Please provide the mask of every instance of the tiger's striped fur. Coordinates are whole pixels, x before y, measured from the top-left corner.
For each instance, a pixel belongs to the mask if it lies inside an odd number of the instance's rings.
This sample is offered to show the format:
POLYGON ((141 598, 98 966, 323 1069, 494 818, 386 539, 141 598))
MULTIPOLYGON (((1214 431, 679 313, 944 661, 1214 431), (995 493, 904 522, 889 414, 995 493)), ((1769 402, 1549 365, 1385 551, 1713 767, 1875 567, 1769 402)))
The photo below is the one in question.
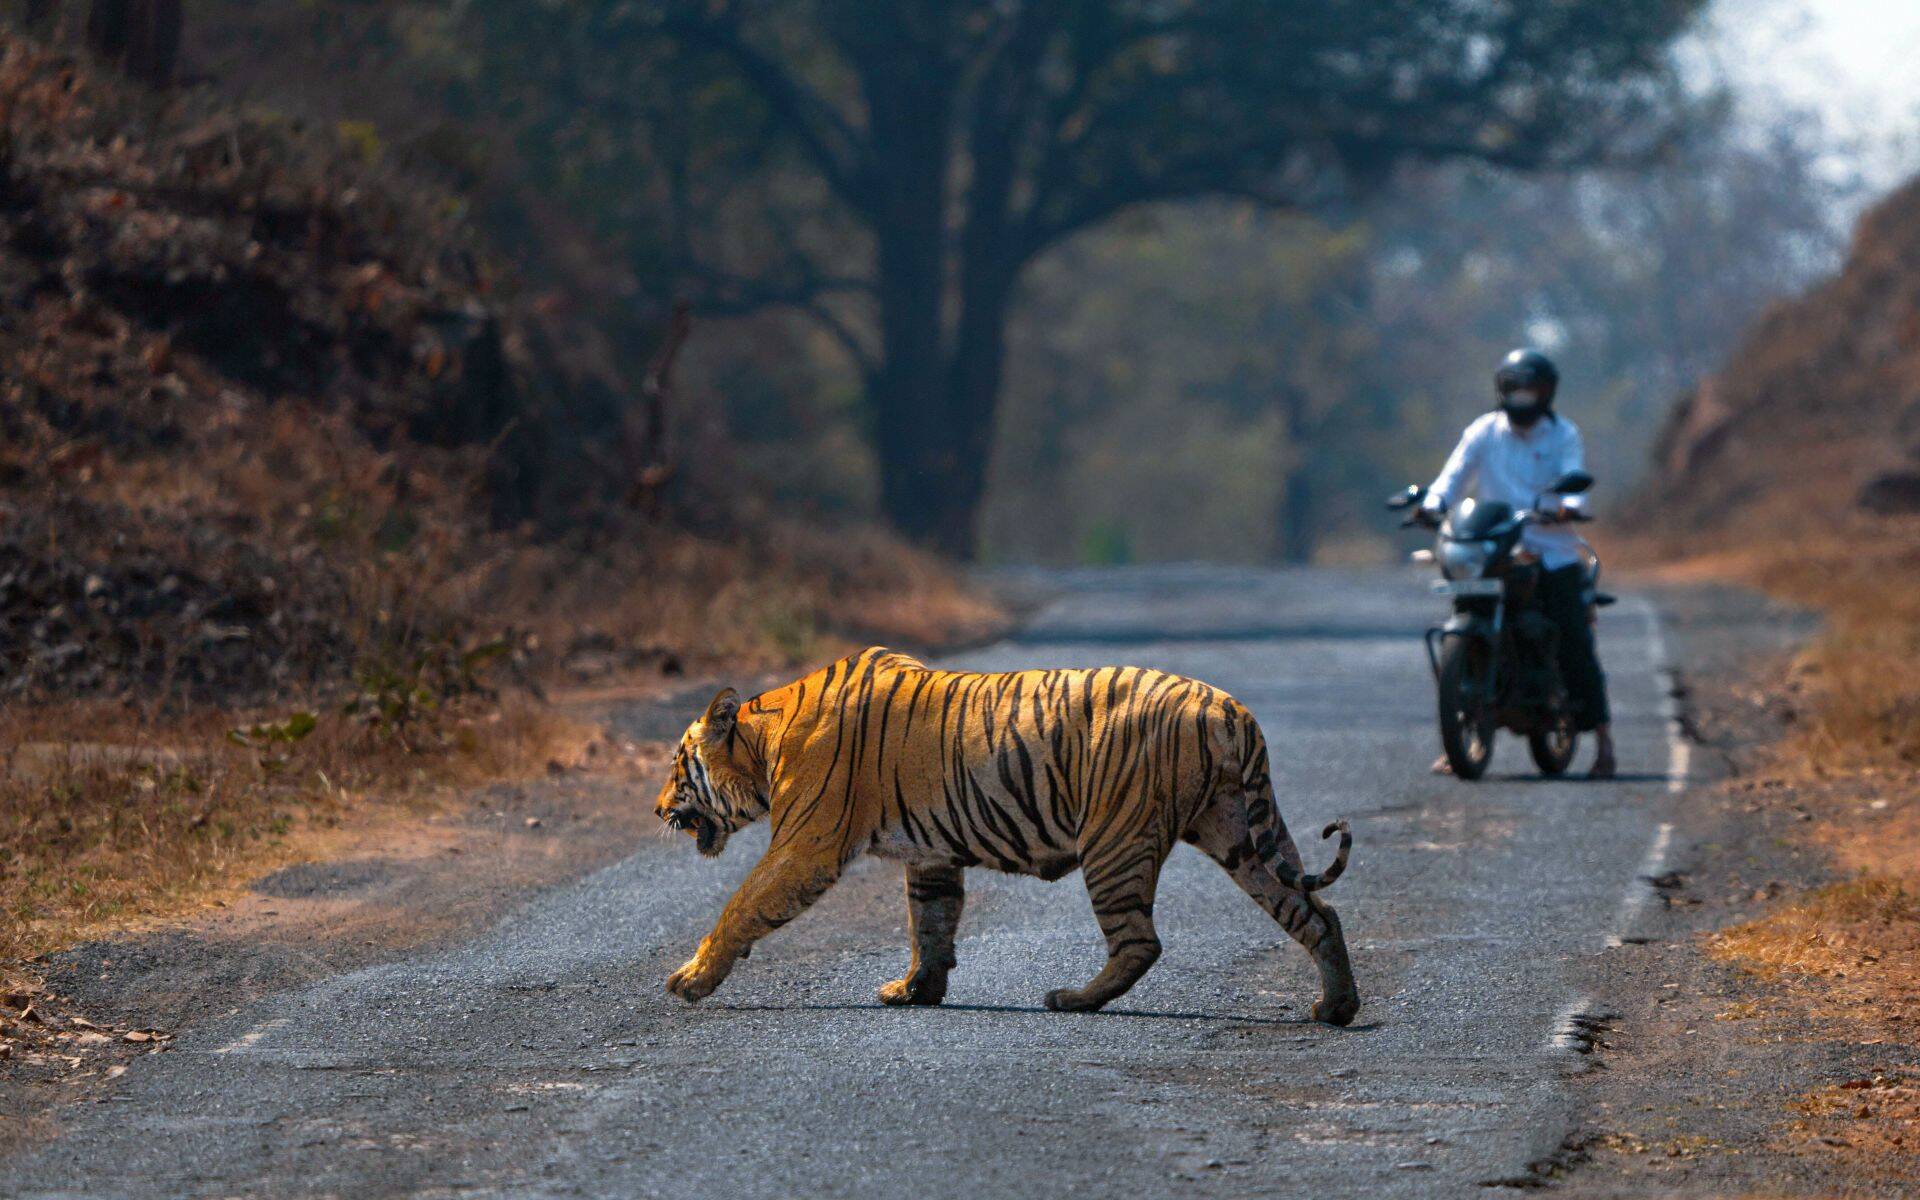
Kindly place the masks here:
POLYGON ((1095 1009, 1126 992, 1160 956, 1152 912, 1158 875, 1176 841, 1189 841, 1211 857, 1315 959, 1324 988, 1313 1015, 1336 1025, 1352 1021, 1358 998, 1337 913, 1314 894, 1345 869, 1352 841, 1344 821, 1327 826, 1322 837, 1341 836, 1337 855, 1321 875, 1308 874, 1274 803, 1265 738, 1248 710, 1226 693, 1194 680, 1146 669, 1040 670, 987 674, 932 670, 906 656, 875 647, 743 703, 728 688, 685 733, 655 809, 662 820, 695 836, 702 854, 719 854, 731 832, 771 813, 771 842, 692 959, 671 976, 667 990, 692 1003, 711 993, 757 940, 801 914, 865 851, 905 863, 913 956, 909 972, 879 991, 888 1004, 938 1004, 954 964, 954 936, 964 902, 963 870, 977 866, 1056 879, 1080 867, 1108 947, 1109 961, 1086 986, 1049 992, 1050 1009, 1095 1009))

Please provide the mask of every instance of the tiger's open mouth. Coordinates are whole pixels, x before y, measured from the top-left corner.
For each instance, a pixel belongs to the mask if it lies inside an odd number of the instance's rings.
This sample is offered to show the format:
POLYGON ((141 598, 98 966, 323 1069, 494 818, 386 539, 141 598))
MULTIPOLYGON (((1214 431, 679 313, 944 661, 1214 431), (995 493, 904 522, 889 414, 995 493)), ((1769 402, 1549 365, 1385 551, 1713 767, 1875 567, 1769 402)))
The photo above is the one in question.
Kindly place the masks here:
POLYGON ((691 833, 695 837, 697 850, 704 856, 710 857, 717 856, 724 847, 728 833, 716 821, 695 809, 688 807, 670 809, 664 818, 670 828, 691 833))

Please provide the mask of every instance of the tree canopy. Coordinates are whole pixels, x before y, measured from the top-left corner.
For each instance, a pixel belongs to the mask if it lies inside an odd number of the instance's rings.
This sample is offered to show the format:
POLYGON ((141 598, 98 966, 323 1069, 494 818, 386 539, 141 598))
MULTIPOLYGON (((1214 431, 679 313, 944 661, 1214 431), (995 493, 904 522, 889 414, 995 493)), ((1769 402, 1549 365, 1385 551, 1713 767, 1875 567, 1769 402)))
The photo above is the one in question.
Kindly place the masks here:
MULTIPOLYGON (((1705 0, 720 0, 588 0, 535 4, 485 0, 449 6, 387 2, 379 8, 419 74, 437 81, 443 104, 528 186, 512 219, 527 222, 531 246, 562 209, 617 253, 587 267, 642 282, 635 294, 682 293, 710 316, 782 309, 805 314, 831 337, 855 375, 885 516, 912 536, 960 555, 973 551, 1005 372, 1008 322, 1030 265, 1068 239, 1143 205, 1223 197, 1324 214, 1348 210, 1409 164, 1470 161, 1528 173, 1659 152, 1688 110, 1669 50, 1705 0)), ((328 23, 352 26, 368 5, 315 0, 328 23)))
POLYGON ((702 128, 717 104, 753 116, 753 168, 782 172, 818 187, 859 237, 826 240, 834 257, 823 260, 800 222, 763 231, 781 253, 747 278, 723 262, 687 260, 684 268, 721 302, 801 305, 831 327, 860 367, 870 403, 886 513, 904 531, 954 553, 971 552, 1003 371, 1008 303, 1025 266, 1059 241, 1140 203, 1232 195, 1282 207, 1321 207, 1360 192, 1406 162, 1469 159, 1527 170, 1652 149, 1683 107, 1667 54, 1700 0, 1313 0, 1123 0, 1117 3, 1022 0, 859 2, 852 0, 657 0, 602 13, 613 25, 653 32, 683 49, 673 68, 688 86, 669 95, 682 128, 702 128))

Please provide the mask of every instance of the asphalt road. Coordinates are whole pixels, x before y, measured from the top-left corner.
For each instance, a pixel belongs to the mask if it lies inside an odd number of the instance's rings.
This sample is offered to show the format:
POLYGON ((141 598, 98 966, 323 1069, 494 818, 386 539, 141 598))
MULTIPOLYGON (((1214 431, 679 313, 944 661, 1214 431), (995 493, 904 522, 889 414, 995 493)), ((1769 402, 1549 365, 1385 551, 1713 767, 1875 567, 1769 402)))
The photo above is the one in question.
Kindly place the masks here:
POLYGON ((172 1052, 138 1059, 110 1100, 61 1113, 62 1134, 0 1165, 0 1195, 21 1197, 378 1196, 972 1197, 1052 1194, 1393 1196, 1476 1195, 1551 1155, 1574 1122, 1569 1075, 1589 1062, 1562 1035, 1571 1014, 1606 1007, 1569 981, 1631 926, 1662 848, 1670 753, 1651 610, 1631 598, 1602 622, 1625 776, 1613 784, 1536 781, 1521 744, 1504 739, 1488 781, 1469 786, 1425 773, 1436 751, 1431 687, 1416 634, 1440 608, 1421 573, 1159 569, 1051 577, 1065 591, 1018 639, 957 657, 950 665, 982 669, 1134 663, 1192 674, 1233 691, 1266 727, 1282 809, 1313 868, 1329 851, 1311 832, 1338 815, 1352 820, 1357 845, 1349 873, 1326 894, 1343 914, 1364 1003, 1353 1028, 1328 1029, 1305 1018, 1318 989, 1310 962, 1210 861, 1181 846, 1164 874, 1155 917, 1167 951, 1138 987, 1102 1014, 1054 1014, 1040 1007, 1047 989, 1084 982, 1104 955, 1078 876, 1052 884, 973 871, 948 1004, 935 1010, 881 1008, 873 992, 907 963, 899 867, 865 860, 811 912, 759 946, 710 1001, 689 1009, 661 991, 765 843, 764 830, 741 836, 717 863, 671 838, 532 902, 481 936, 430 957, 370 968, 276 996, 182 1033, 172 1052))

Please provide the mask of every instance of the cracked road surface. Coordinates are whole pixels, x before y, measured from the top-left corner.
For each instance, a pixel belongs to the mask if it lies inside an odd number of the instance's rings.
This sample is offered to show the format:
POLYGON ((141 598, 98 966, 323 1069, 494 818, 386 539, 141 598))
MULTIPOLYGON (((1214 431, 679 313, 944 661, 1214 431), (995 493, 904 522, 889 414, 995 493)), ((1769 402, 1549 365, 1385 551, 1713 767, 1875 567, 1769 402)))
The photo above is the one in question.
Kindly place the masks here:
POLYGON ((1164 872, 1155 916, 1166 952, 1138 987, 1101 1014, 1054 1014, 1040 1008, 1048 988, 1082 983, 1103 961, 1103 947, 1077 874, 1052 885, 973 870, 948 1003, 938 1010, 882 1008, 873 990, 901 974, 908 957, 900 868, 864 859, 810 912, 759 946, 711 1000, 688 1009, 661 990, 765 845, 765 828, 738 837, 722 860, 700 860, 685 838, 662 838, 616 864, 538 897, 493 928, 451 949, 337 976, 183 1031, 171 1053, 141 1057, 106 1100, 61 1111, 60 1134, 0 1164, 0 1195, 18 1197, 385 1196, 965 1197, 1042 1194, 1416 1196, 1481 1194, 1553 1153, 1574 1122, 1568 1076, 1587 1061, 1562 1034, 1575 1014, 1606 1006, 1574 986, 1578 965, 1629 929, 1663 836, 1670 752, 1652 611, 1630 599, 1601 623, 1623 755, 1621 781, 1541 783, 1517 740, 1503 738, 1489 779, 1473 786, 1425 773, 1436 751, 1432 689, 1417 635, 1443 608, 1419 573, 1161 568, 1048 575, 1058 594, 1017 639, 948 660, 972 669, 1131 663, 1194 675, 1232 691, 1266 728, 1282 810, 1312 870, 1331 853, 1314 831, 1335 816, 1352 820, 1357 845, 1349 873, 1326 893, 1343 914, 1364 1002, 1356 1025, 1339 1031, 1306 1019, 1318 989, 1309 959, 1210 862, 1183 845, 1164 872))

